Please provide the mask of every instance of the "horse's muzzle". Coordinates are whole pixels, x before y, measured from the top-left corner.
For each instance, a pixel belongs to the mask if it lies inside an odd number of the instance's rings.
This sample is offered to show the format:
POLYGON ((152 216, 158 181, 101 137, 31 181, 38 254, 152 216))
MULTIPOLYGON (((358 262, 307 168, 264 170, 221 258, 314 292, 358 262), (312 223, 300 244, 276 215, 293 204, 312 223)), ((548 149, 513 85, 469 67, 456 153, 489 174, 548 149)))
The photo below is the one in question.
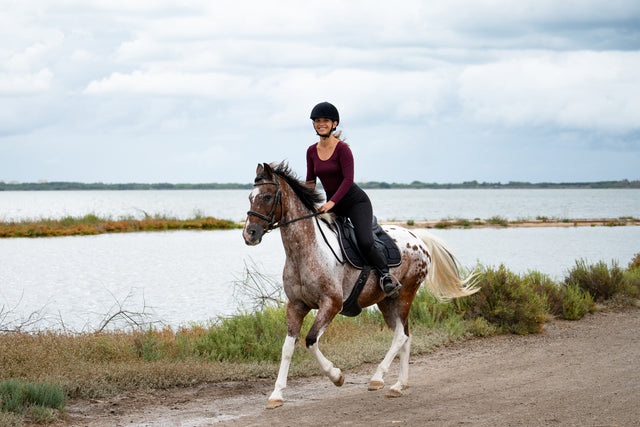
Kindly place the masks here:
POLYGON ((247 223, 243 231, 243 237, 246 244, 252 246, 256 245, 260 243, 263 235, 264 235, 264 228, 257 224, 253 224, 247 223))

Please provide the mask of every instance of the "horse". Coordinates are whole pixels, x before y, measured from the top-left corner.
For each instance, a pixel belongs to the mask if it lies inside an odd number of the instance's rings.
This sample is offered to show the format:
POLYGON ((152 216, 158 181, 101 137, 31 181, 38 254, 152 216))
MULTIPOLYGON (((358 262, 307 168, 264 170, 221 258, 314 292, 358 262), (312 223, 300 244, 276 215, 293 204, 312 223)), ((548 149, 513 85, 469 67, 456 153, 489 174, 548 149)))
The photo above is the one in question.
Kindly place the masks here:
MULTIPOLYGON (((306 338, 306 348, 313 356, 326 376, 338 387, 344 384, 343 372, 323 355, 318 346, 319 339, 336 315, 340 312, 358 277, 359 270, 339 260, 333 248, 338 247, 338 240, 325 222, 317 220, 316 205, 322 202, 323 196, 300 181, 286 163, 272 164, 258 164, 253 189, 249 196, 250 206, 243 230, 244 243, 251 246, 259 244, 267 232, 279 227, 286 257, 283 273, 283 286, 287 298, 286 311, 287 334, 283 345, 280 365, 274 389, 268 400, 267 408, 272 409, 283 405, 283 392, 286 387, 289 368, 296 341, 298 340, 304 318, 312 309, 318 311, 306 338)), ((401 251, 401 264, 389 272, 403 285, 396 297, 387 297, 378 282, 377 274, 371 274, 357 300, 361 308, 377 305, 393 335, 391 347, 371 378, 367 389, 380 391, 384 386, 384 376, 398 353, 400 366, 398 381, 386 393, 391 397, 400 397, 408 386, 411 337, 408 322, 409 311, 416 294, 422 283, 439 298, 454 298, 468 296, 478 291, 471 274, 465 279, 460 279, 456 259, 441 241, 428 233, 419 237, 408 229, 397 226, 382 226, 401 251)))

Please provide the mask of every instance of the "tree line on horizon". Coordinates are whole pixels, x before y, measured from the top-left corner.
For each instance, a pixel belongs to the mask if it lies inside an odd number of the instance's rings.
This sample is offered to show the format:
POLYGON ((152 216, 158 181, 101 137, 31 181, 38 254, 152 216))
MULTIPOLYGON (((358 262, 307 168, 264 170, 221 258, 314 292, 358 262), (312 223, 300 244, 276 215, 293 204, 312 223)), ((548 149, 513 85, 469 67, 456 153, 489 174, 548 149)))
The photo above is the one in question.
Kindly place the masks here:
MULTIPOLYGON (((558 189, 562 188, 575 189, 593 189, 640 188, 640 180, 630 181, 626 179, 617 181, 577 182, 562 182, 558 183, 548 182, 533 183, 517 181, 511 181, 507 183, 468 181, 460 183, 426 183, 419 181, 414 181, 410 184, 404 183, 391 183, 375 181, 366 182, 357 184, 364 189, 482 189, 493 188, 498 189, 502 188, 509 189, 558 189)), ((176 184, 168 183, 122 183, 116 184, 94 183, 66 182, 14 183, 0 182, 0 191, 59 191, 82 190, 186 190, 233 189, 252 189, 253 183, 202 183, 198 184, 180 183, 176 184)))

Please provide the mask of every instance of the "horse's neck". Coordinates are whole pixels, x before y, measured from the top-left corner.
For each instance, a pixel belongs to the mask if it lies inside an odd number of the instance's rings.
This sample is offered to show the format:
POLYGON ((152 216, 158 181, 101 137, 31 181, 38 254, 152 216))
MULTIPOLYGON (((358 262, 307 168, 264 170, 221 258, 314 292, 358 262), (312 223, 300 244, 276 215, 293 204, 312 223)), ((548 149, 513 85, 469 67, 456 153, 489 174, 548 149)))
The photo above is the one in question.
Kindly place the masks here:
MULTIPOLYGON (((317 242, 315 229, 316 225, 315 218, 304 219, 294 222, 280 228, 283 244, 288 257, 289 256, 298 253, 304 248, 310 248, 315 246, 317 242)), ((310 214, 311 213, 296 196, 291 189, 287 188, 287 193, 283 199, 283 206, 286 213, 286 220, 290 221, 310 214)))

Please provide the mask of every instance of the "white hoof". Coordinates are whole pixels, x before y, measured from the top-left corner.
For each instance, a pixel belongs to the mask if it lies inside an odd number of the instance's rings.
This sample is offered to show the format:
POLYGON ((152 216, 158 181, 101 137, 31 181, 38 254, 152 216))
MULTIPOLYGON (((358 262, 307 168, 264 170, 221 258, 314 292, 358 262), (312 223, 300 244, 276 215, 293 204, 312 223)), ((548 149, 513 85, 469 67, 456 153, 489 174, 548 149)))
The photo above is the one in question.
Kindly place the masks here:
POLYGON ((281 399, 269 399, 267 406, 267 409, 274 409, 283 405, 283 400, 281 399))
POLYGON ((386 397, 390 398, 394 398, 403 396, 405 394, 400 390, 391 388, 387 391, 386 396, 386 397))
POLYGON ((375 381, 371 381, 368 387, 368 390, 371 391, 379 390, 383 388, 384 388, 384 383, 383 381, 373 380, 375 381))

